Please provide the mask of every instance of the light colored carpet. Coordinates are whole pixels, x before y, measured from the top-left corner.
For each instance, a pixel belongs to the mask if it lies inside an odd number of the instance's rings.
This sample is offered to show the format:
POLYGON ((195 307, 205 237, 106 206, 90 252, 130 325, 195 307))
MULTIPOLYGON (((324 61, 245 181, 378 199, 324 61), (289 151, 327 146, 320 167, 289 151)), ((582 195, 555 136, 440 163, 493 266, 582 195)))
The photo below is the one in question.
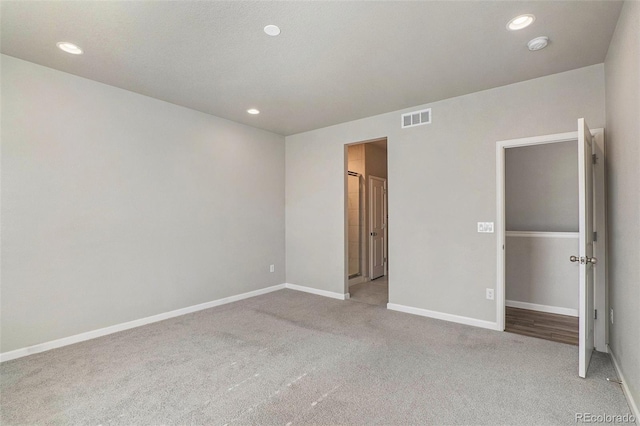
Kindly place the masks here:
POLYGON ((91 425, 204 424, 209 425, 242 424, 271 425, 312 424, 574 424, 575 412, 618 414, 630 413, 619 385, 604 380, 615 373, 607 354, 594 354, 588 379, 577 378, 577 347, 569 345, 434 320, 388 310, 367 304, 341 301, 289 290, 272 293, 1 364, 0 368, 1 424, 76 424, 91 425))
POLYGON ((354 285, 349 288, 350 298, 351 300, 370 304, 384 306, 385 308, 388 301, 388 276, 384 276, 375 280, 354 285))

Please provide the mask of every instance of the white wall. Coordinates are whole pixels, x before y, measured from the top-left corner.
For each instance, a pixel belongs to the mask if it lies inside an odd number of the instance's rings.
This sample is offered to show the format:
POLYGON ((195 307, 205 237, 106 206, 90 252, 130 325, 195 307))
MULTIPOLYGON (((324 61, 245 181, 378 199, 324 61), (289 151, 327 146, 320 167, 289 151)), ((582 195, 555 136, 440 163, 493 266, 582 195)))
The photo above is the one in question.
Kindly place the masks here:
POLYGON ((577 130, 577 118, 584 117, 592 128, 604 127, 604 74, 602 64, 477 93, 286 137, 286 224, 287 282, 340 293, 345 292, 345 155, 344 144, 388 137, 389 217, 390 228, 389 243, 390 267, 389 302, 488 321, 496 321, 496 303, 485 299, 485 288, 494 288, 496 284, 496 235, 476 233, 477 221, 495 221, 496 215, 496 141, 508 139, 577 130), (432 107, 433 124, 404 129, 400 129, 400 113, 432 107))
POLYGON ((640 2, 628 1, 624 3, 605 63, 606 91, 606 103, 608 194, 608 219, 610 307, 614 308, 614 324, 610 325, 610 346, 621 367, 625 380, 636 403, 640 408, 640 173, 640 2))
POLYGON ((2 249, 1 352, 11 350, 277 284, 284 283, 284 137, 2 55, 2 249), (276 264, 276 273, 269 273, 269 264, 276 264))

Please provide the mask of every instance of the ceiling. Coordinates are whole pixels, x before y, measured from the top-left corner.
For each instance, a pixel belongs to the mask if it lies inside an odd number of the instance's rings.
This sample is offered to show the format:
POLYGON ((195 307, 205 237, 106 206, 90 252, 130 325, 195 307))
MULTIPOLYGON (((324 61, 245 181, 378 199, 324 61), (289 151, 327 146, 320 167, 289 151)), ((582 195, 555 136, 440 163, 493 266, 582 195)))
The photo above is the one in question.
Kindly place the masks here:
POLYGON ((603 62, 622 5, 617 1, 479 1, 463 2, 441 1, 407 2, 235 2, 1 1, 1 53, 283 135, 288 135, 603 62), (537 20, 524 31, 506 31, 506 22, 522 13, 533 13, 537 20), (542 51, 529 52, 525 44, 540 34, 550 37, 550 45, 542 51), (68 55, 55 47, 58 41, 70 41, 85 49, 83 56, 68 55), (266 24, 277 24, 283 33, 277 37, 268 37, 262 30, 266 24), (253 117, 245 112, 254 106, 262 113, 253 117))

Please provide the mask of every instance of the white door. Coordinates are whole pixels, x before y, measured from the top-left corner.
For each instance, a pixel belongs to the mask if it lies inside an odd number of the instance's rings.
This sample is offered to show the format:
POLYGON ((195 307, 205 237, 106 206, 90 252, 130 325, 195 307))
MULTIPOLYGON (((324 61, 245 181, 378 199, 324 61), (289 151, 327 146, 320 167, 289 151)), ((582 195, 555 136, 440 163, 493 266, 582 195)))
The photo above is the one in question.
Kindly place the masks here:
POLYGON ((370 219, 369 223, 370 233, 370 242, 369 246, 370 258, 370 279, 375 279, 385 275, 386 249, 386 179, 370 176, 369 179, 369 213, 370 219))
POLYGON ((578 120, 578 159, 579 181, 579 255, 570 257, 572 262, 579 262, 580 274, 579 336, 579 376, 585 378, 594 347, 594 275, 593 264, 597 263, 593 255, 593 182, 592 163, 593 139, 590 131, 583 118, 578 120))

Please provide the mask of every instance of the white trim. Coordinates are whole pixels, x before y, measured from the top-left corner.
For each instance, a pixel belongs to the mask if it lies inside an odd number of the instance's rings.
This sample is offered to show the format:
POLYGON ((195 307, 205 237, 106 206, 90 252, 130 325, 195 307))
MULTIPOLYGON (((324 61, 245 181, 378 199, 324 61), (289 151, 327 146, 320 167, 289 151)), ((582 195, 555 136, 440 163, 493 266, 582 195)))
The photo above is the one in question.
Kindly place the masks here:
MULTIPOLYGON (((594 152, 598 158, 597 163, 593 165, 595 194, 594 203, 595 224, 594 229, 597 233, 597 241, 594 241, 594 257, 601 260, 594 267, 594 273, 595 307, 598 311, 608 313, 607 300, 607 255, 606 250, 607 246, 606 207, 606 161, 605 138, 604 129, 592 129, 592 133, 594 137, 594 152)), ((606 351, 606 344, 608 341, 609 325, 608 316, 606 314, 594 322, 595 346, 598 351, 606 351)))
POLYGON ((560 307, 523 302, 518 301, 506 300, 505 303, 506 306, 511 307, 530 310, 555 314, 577 317, 580 315, 578 309, 560 307))
POLYGON ((506 229, 505 220, 506 215, 505 208, 505 152, 504 145, 508 142, 498 142, 496 148, 496 193, 497 215, 496 219, 497 263, 497 279, 495 295, 496 297, 496 322, 499 329, 504 331, 506 314, 505 301, 506 264, 505 259, 505 248, 506 240, 505 233, 506 229))
POLYGON ((434 311, 397 304, 389 303, 387 305, 387 309, 436 319, 462 324, 488 329, 502 331, 499 327, 497 323, 478 319, 450 314, 434 311))
POLYGON ((322 296, 336 299, 341 300, 346 300, 350 298, 350 293, 340 293, 323 290, 313 288, 294 284, 287 283, 283 286, 288 289, 304 292, 322 296))
POLYGON ((572 141, 578 141, 578 131, 555 134, 522 138, 501 141, 497 142, 499 148, 510 148, 534 145, 563 142, 572 141))
POLYGON ((505 233, 506 237, 522 237, 545 238, 568 238, 579 239, 579 232, 548 232, 526 231, 506 231, 505 233))
POLYGON ((629 406, 635 418, 636 424, 640 424, 640 410, 638 405, 636 401, 634 400, 626 381, 615 356, 610 346, 607 343, 608 352, 610 355, 619 380, 622 382, 622 386, 623 392, 627 400, 629 406))
POLYGON ((280 290, 285 288, 285 284, 277 285, 204 303, 183 308, 147 317, 94 330, 31 346, 14 350, 0 354, 0 362, 3 362, 46 351, 89 340, 126 330, 203 310, 222 305, 280 290))

